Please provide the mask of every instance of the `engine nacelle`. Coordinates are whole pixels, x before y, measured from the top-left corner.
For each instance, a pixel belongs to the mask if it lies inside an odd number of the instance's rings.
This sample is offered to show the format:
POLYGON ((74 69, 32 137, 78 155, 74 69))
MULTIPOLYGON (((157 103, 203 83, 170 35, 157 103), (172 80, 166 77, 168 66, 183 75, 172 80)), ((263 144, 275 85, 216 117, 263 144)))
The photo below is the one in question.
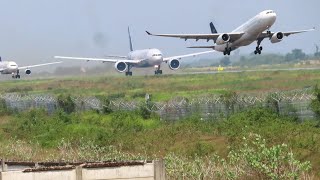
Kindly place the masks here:
POLYGON ((128 65, 124 62, 119 61, 121 62, 116 62, 115 64, 115 68, 118 72, 122 73, 126 71, 128 67, 128 65))
POLYGON ((274 34, 273 35, 270 40, 272 44, 273 43, 277 43, 282 41, 284 37, 284 34, 282 32, 278 32, 274 34))
POLYGON ((30 75, 31 74, 31 70, 30 69, 26 69, 25 72, 25 74, 30 75))
POLYGON ((169 63, 169 68, 172 70, 176 70, 180 68, 180 61, 176 59, 172 59, 174 60, 170 60, 169 63))
POLYGON ((216 43, 218 45, 220 45, 228 43, 230 40, 230 36, 227 34, 222 34, 217 38, 216 43))

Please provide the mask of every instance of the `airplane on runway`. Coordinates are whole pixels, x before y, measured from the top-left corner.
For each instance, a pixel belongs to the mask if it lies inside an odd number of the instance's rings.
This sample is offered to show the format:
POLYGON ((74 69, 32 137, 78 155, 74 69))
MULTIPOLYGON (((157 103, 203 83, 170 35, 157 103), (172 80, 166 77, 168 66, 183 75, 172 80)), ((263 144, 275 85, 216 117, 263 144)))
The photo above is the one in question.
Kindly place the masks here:
POLYGON ((230 55, 231 51, 232 51, 240 47, 249 45, 255 41, 257 41, 257 45, 254 54, 261 54, 262 49, 261 43, 263 39, 268 38, 273 43, 277 43, 282 41, 284 37, 294 34, 315 30, 315 28, 306 30, 297 31, 281 32, 282 31, 274 32, 270 31, 271 26, 275 23, 277 14, 272 10, 266 10, 261 12, 231 32, 229 33, 218 33, 212 22, 210 24, 211 34, 153 34, 147 31, 146 31, 148 35, 157 36, 179 38, 186 40, 190 39, 194 39, 197 41, 201 39, 207 40, 208 43, 211 39, 216 43, 212 46, 194 46, 188 48, 205 48, 212 49, 218 51, 223 52, 224 55, 230 55))
POLYGON ((16 62, 12 61, 2 61, 0 56, 0 73, 3 74, 12 74, 12 78, 19 79, 20 79, 20 70, 25 70, 25 74, 30 75, 31 73, 31 72, 30 68, 37 67, 45 66, 50 65, 62 63, 60 60, 60 62, 56 62, 41 64, 31 65, 27 66, 19 67, 16 62))
POLYGON ((162 74, 162 70, 160 69, 162 62, 168 63, 170 70, 176 70, 180 68, 180 59, 187 57, 193 57, 198 55, 211 53, 215 51, 208 51, 189 54, 177 56, 167 57, 163 57, 162 53, 159 49, 155 49, 133 50, 132 40, 130 33, 130 29, 128 28, 129 41, 130 45, 130 51, 127 56, 107 56, 111 59, 97 58, 91 58, 75 57, 55 56, 55 58, 62 59, 80 60, 89 61, 96 61, 114 63, 117 71, 121 73, 125 72, 126 76, 132 76, 131 67, 143 68, 150 67, 155 67, 155 74, 162 74))

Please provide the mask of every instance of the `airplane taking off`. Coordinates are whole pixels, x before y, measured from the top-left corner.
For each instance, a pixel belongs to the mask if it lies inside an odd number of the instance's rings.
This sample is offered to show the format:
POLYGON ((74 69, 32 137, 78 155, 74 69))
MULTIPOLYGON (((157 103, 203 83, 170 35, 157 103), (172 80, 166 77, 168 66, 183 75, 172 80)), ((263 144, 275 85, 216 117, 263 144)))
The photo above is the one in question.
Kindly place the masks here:
POLYGON ((61 62, 56 62, 41 64, 32 65, 28 66, 19 67, 16 62, 12 61, 2 61, 0 56, 0 73, 3 74, 12 74, 12 78, 19 79, 20 79, 20 70, 25 70, 25 73, 30 76, 31 72, 30 68, 44 66, 56 64, 61 63, 63 62, 59 61, 61 62))
POLYGON ((255 41, 257 41, 257 46, 254 52, 256 54, 261 54, 262 49, 264 49, 260 45, 264 38, 268 38, 273 43, 277 43, 283 40, 284 36, 288 36, 294 34, 315 30, 315 28, 307 30, 296 31, 282 32, 271 32, 270 30, 271 26, 275 23, 276 19, 276 15, 275 11, 271 10, 266 10, 261 12, 257 15, 249 20, 247 22, 240 26, 230 33, 218 33, 212 22, 210 24, 212 34, 153 34, 147 31, 146 31, 148 35, 157 36, 167 37, 171 37, 185 39, 185 41, 189 39, 194 39, 197 41, 201 39, 207 40, 208 43, 212 39, 216 45, 210 46, 194 46, 188 48, 208 48, 216 50, 224 53, 224 55, 230 55, 231 51, 232 51, 240 47, 249 45, 255 41))
POLYGON ((155 74, 162 74, 162 70, 160 69, 162 62, 168 63, 170 69, 175 70, 179 69, 180 65, 180 59, 187 57, 193 57, 198 55, 211 53, 215 51, 208 51, 196 53, 177 56, 167 57, 163 57, 162 53, 159 49, 155 49, 133 50, 133 47, 130 33, 130 29, 128 28, 129 39, 130 47, 130 51, 128 56, 107 56, 111 59, 95 58, 72 57, 59 56, 55 56, 55 58, 62 59, 80 60, 89 61, 95 61, 115 63, 115 69, 121 73, 125 72, 126 76, 132 76, 131 68, 134 67, 140 68, 151 67, 155 67, 155 74))

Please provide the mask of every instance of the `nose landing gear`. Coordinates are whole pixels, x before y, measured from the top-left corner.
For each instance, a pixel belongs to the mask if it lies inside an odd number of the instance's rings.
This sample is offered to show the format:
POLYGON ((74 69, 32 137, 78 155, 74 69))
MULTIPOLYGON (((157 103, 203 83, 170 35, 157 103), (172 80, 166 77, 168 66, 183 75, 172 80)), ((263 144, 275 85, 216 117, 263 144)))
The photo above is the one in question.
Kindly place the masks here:
POLYGON ((155 71, 155 75, 161 75, 162 74, 162 70, 160 69, 160 65, 154 67, 157 69, 155 71))
POLYGON ((128 65, 128 69, 125 73, 126 76, 132 76, 133 75, 132 71, 130 71, 132 67, 131 65, 128 65))

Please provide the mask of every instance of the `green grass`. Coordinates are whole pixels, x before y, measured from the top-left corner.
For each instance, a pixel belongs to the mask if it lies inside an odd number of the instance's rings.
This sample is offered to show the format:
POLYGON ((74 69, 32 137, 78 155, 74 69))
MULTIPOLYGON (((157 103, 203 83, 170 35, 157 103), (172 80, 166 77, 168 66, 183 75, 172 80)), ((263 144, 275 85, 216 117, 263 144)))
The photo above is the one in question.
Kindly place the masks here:
POLYGON ((179 75, 147 76, 121 77, 82 77, 80 78, 74 77, 43 80, 29 80, 7 81, 2 82, 0 89, 0 93, 9 92, 18 92, 34 94, 43 93, 48 93, 56 95, 63 94, 69 94, 89 96, 95 96, 99 95, 108 96, 116 96, 122 93, 124 98, 129 99, 144 99, 144 94, 148 93, 152 95, 154 101, 166 101, 178 96, 181 97, 192 98, 200 95, 219 94, 229 91, 233 91, 239 93, 250 93, 257 94, 267 92, 287 90, 300 89, 313 86, 320 82, 320 71, 315 70, 313 71, 285 71, 263 72, 220 73, 216 74, 179 75))

